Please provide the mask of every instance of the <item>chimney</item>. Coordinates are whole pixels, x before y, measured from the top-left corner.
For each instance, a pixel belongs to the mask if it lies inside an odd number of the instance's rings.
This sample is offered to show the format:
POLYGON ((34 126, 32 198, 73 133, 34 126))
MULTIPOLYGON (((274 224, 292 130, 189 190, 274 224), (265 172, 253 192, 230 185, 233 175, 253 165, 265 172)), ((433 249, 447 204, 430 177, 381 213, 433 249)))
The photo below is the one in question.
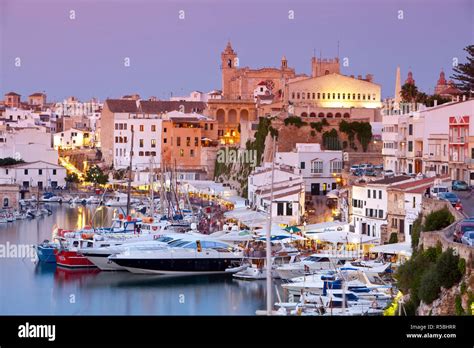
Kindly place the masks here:
POLYGON ((362 75, 358 75, 358 79, 361 80, 362 80, 362 75))

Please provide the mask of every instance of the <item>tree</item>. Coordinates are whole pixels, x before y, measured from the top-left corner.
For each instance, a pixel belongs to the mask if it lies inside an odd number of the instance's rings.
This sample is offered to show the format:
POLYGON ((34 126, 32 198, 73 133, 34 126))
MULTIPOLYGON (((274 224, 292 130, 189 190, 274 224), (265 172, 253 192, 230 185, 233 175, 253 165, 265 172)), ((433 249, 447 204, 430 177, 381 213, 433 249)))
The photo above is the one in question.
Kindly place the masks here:
POLYGON ((423 231, 438 231, 448 226, 454 222, 454 217, 446 207, 437 211, 432 212, 426 217, 424 226, 423 227, 423 231))
POLYGON ((398 236, 396 232, 392 232, 394 233, 391 233, 390 238, 388 244, 391 244, 398 243, 398 236))
POLYGON ((462 274, 458 267, 459 261, 459 256, 454 254, 454 250, 452 248, 448 248, 446 251, 441 254, 436 263, 436 273, 439 279, 439 284, 445 288, 449 288, 458 283, 462 277, 462 274))
POLYGON ((79 177, 76 173, 72 172, 66 175, 65 180, 68 185, 72 185, 76 184, 80 182, 80 178, 79 177))
POLYGON ((468 53, 468 54, 466 63, 459 64, 453 68, 454 74, 450 77, 456 81, 456 87, 461 90, 465 94, 471 94, 474 89, 474 45, 469 45, 463 49, 468 53))
POLYGON ((401 96, 403 102, 409 103, 414 102, 415 102, 418 94, 418 88, 413 84, 409 83, 405 83, 401 88, 400 96, 401 96))
POLYGON ((428 304, 432 303, 438 296, 440 292, 440 286, 437 273, 436 272, 436 267, 432 265, 422 276, 420 282, 420 286, 418 292, 419 298, 423 301, 428 304))
POLYGON ((90 182, 96 184, 100 184, 102 185, 107 183, 108 181, 108 176, 96 165, 89 168, 86 173, 85 180, 85 181, 90 182))

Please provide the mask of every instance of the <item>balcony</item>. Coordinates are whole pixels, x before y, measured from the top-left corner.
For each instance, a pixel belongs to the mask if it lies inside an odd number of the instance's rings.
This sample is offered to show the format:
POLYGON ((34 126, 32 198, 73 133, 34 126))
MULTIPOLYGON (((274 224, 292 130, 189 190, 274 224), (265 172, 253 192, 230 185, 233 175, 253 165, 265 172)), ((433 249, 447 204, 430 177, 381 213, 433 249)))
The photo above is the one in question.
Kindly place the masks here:
POLYGON ((419 151, 415 151, 415 157, 423 157, 423 155, 422 151, 418 150, 419 151))
POLYGON ((451 145, 452 144, 459 144, 463 145, 467 142, 465 142, 465 137, 450 137, 449 141, 451 145))
POLYGON ((396 157, 401 158, 405 158, 407 157, 406 150, 396 150, 395 153, 396 157))

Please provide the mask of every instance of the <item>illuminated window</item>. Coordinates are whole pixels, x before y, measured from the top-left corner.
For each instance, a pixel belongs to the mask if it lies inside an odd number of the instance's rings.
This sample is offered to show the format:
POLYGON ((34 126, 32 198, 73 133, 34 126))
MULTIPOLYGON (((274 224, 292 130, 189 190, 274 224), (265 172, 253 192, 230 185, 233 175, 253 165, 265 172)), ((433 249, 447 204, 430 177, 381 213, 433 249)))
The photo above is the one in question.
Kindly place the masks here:
POLYGON ((139 128, 140 132, 143 132, 144 130, 144 125, 140 125, 139 128))
POLYGON ((188 137, 186 139, 186 146, 190 146, 191 144, 191 139, 192 138, 188 137))
POLYGON ((151 142, 151 147, 154 148, 156 147, 156 139, 152 139, 151 142))
POLYGON ((156 125, 151 125, 151 131, 154 132, 156 131, 156 125))
POLYGON ((139 141, 139 147, 144 147, 144 141, 145 140, 141 139, 139 141))
POLYGON ((182 149, 180 149, 180 153, 179 151, 180 155, 180 157, 184 157, 184 150, 182 149))

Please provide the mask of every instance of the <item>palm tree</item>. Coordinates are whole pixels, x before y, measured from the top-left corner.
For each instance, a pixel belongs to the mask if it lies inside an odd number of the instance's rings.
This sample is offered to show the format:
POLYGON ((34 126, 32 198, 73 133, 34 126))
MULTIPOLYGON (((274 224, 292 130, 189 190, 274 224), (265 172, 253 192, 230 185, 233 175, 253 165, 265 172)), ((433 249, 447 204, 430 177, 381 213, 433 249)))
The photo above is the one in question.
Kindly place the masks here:
POLYGON ((419 92, 416 86, 416 85, 410 83, 406 83, 402 86, 400 94, 403 102, 410 103, 415 101, 419 92))

